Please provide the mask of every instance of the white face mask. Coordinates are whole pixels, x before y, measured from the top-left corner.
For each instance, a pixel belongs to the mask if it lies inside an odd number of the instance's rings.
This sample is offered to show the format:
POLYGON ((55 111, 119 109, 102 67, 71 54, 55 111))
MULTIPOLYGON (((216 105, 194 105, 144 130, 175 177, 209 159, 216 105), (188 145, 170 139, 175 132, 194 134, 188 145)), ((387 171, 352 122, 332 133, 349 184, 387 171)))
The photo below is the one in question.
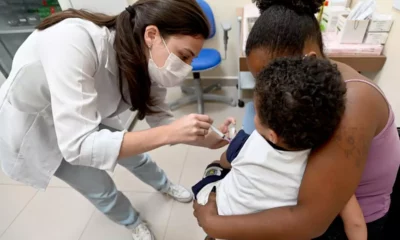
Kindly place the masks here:
POLYGON ((150 50, 150 57, 148 67, 150 77, 152 82, 154 82, 163 87, 173 87, 178 86, 184 81, 186 77, 192 70, 192 66, 187 64, 174 54, 170 52, 163 38, 162 41, 169 54, 168 58, 167 58, 163 67, 158 67, 153 60, 151 52, 150 50))

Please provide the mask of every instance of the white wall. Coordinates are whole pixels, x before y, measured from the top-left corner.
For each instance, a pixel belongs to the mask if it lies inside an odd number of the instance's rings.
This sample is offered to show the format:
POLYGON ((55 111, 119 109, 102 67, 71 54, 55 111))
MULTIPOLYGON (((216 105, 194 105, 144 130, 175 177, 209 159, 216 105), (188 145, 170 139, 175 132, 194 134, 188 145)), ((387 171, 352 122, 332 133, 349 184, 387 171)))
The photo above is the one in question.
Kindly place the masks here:
MULTIPOLYGON (((400 126, 400 63, 400 11, 393 8, 392 6, 393 0, 377 0, 377 11, 381 13, 388 13, 392 14, 395 20, 394 25, 393 25, 387 42, 385 46, 384 53, 387 57, 387 60, 382 70, 377 74, 368 74, 367 76, 373 80, 381 87, 389 101, 395 113, 396 117, 396 124, 400 126)), ((358 0, 353 0, 354 5, 358 0)))
MULTIPOLYGON (((242 7, 246 4, 251 3, 251 0, 206 0, 207 2, 213 10, 217 27, 217 33, 213 39, 207 40, 205 47, 214 48, 220 51, 222 56, 224 54, 223 31, 220 25, 221 21, 226 21, 232 23, 232 29, 229 33, 230 38, 228 44, 228 55, 227 60, 223 61, 221 65, 217 68, 213 70, 206 73, 201 74, 207 78, 224 78, 228 79, 233 78, 237 78, 238 73, 239 41, 239 28, 237 19, 236 10, 238 7, 242 7)), ((135 0, 128 0, 128 2, 133 3, 135 0)))

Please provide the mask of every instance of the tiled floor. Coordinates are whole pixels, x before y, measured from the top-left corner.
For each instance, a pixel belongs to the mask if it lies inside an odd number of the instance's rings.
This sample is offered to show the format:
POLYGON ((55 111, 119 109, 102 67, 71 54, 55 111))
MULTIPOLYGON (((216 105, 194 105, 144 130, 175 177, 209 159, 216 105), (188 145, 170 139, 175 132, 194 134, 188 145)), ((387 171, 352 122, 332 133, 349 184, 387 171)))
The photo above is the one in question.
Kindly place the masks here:
MULTIPOLYGON (((30 187, 24 186, 11 180, 0 171, 0 240, 131 240, 130 234, 126 229, 115 224, 99 212, 83 197, 60 180, 53 179, 48 189, 44 192, 37 191, 30 187)), ((143 218, 149 222, 158 240, 203 240, 205 235, 198 226, 192 214, 191 204, 183 204, 175 202, 158 193, 138 180, 131 174, 121 167, 117 167, 112 176, 120 190, 124 192, 134 205, 141 213, 143 218)), ((223 150, 211 150, 183 145, 177 145, 172 147, 163 147, 150 153, 154 160, 164 169, 171 180, 187 187, 191 186, 200 178, 205 167, 209 162, 218 159, 223 150)), ((231 116, 237 118, 239 127, 244 113, 243 109, 231 107, 223 104, 209 103, 206 106, 206 113, 214 119, 215 125, 219 125, 226 117, 231 116)), ((189 105, 174 112, 177 117, 197 111, 195 105, 189 105)), ((168 99, 173 99, 180 96, 180 89, 174 89, 168 94, 168 99)), ((141 130, 149 127, 145 122, 139 122, 135 125, 134 130, 141 130)), ((236 88, 226 88, 223 94, 235 96, 236 88)))

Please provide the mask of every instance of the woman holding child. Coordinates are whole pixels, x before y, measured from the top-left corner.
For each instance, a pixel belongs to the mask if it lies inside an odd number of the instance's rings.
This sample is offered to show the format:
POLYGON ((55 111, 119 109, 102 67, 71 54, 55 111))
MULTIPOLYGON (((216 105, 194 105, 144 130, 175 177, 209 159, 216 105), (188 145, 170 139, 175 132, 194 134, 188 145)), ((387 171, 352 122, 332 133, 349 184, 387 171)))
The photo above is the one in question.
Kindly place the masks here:
MULTIPOLYGON (((230 240, 241 239, 261 240, 270 239, 347 239, 341 218, 337 217, 353 194, 355 194, 364 216, 368 231, 368 239, 384 239, 383 230, 390 204, 390 197, 400 162, 400 142, 395 124, 393 111, 380 89, 359 73, 345 64, 336 63, 347 88, 345 110, 339 125, 331 138, 321 146, 313 150, 309 158, 299 191, 296 205, 276 208, 246 215, 228 216, 218 216, 214 194, 205 206, 194 204, 194 213, 200 225, 209 236, 230 240)), ((255 24, 248 38, 246 52, 249 67, 253 75, 257 76, 267 66, 276 59, 283 57, 314 55, 318 58, 324 58, 322 37, 318 22, 314 16, 322 4, 323 0, 256 0, 262 14, 255 24)), ((253 119, 256 114, 254 108, 249 103, 244 122, 244 131, 251 134, 255 128, 253 119)))

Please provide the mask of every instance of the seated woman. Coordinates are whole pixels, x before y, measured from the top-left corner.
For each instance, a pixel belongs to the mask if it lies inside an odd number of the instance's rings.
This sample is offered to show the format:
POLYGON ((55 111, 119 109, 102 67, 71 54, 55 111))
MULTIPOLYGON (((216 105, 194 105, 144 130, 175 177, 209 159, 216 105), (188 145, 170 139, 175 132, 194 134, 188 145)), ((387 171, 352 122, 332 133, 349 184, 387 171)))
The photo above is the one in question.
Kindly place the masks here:
MULTIPOLYGON (((380 89, 359 73, 345 64, 337 63, 338 67, 347 86, 347 95, 346 110, 337 130, 329 141, 311 153, 299 191, 297 205, 271 209, 253 214, 234 216, 218 216, 215 198, 212 194, 205 207, 194 203, 195 215, 200 225, 208 235, 221 239, 244 239, 259 240, 272 239, 276 240, 285 239, 347 239, 342 222, 338 215, 350 198, 355 193, 364 215, 368 230, 368 239, 382 240, 383 229, 390 204, 390 196, 400 163, 400 142, 391 108, 380 89)), ((261 69, 276 58, 286 56, 300 56, 313 54, 320 58, 324 58, 322 37, 318 23, 314 16, 322 4, 323 0, 255 0, 262 13, 252 29, 247 41, 246 52, 249 67, 253 75, 257 76, 261 69)), ((253 129, 246 128, 247 133, 251 133, 253 129)), ((246 118, 253 119, 250 113, 246 118)))
MULTIPOLYGON (((209 195, 214 189, 217 195, 217 205, 219 215, 240 215, 258 212, 272 208, 296 205, 298 192, 311 150, 321 145, 330 139, 337 127, 344 112, 346 87, 336 66, 326 59, 317 58, 313 55, 308 57, 287 57, 276 59, 257 75, 254 96, 256 111, 254 121, 256 128, 250 135, 241 130, 231 142, 226 152, 221 155, 220 161, 215 161, 207 167, 203 178, 192 189, 198 204, 206 204, 209 195)), ((366 240, 368 235, 362 211, 354 195, 340 213, 345 226, 346 234, 349 240, 366 240)))

